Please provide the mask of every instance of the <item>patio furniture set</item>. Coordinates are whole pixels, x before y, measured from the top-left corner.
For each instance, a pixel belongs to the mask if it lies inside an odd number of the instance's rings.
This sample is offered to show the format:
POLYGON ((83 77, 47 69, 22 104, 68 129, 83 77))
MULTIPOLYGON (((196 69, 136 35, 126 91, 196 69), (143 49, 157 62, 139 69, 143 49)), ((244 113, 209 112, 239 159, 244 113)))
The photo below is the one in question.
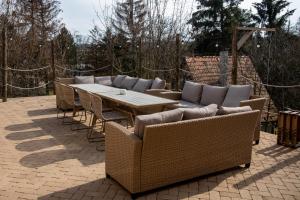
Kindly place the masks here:
MULTIPOLYGON (((93 131, 98 119, 101 124, 101 141, 105 141, 105 165, 107 177, 114 179, 132 194, 133 198, 145 192, 197 177, 243 165, 250 167, 253 142, 259 144, 261 114, 266 100, 262 98, 251 96, 251 86, 245 85, 223 87, 206 85, 186 81, 183 88, 182 92, 176 92, 165 89, 166 82, 158 78, 154 80, 140 79, 121 75, 114 77, 107 76, 103 77, 77 77, 70 79, 58 79, 56 86, 57 107, 64 112, 64 118, 68 109, 73 109, 73 119, 79 110, 83 108, 82 117, 88 112, 94 116, 90 122, 93 131), (132 129, 128 129, 124 124, 116 123, 123 120, 131 121, 132 129), (105 116, 110 116, 112 112, 116 113, 110 118, 105 116), (79 97, 75 98, 77 92, 79 97)), ((95 139, 91 130, 88 135, 90 142, 95 139)))

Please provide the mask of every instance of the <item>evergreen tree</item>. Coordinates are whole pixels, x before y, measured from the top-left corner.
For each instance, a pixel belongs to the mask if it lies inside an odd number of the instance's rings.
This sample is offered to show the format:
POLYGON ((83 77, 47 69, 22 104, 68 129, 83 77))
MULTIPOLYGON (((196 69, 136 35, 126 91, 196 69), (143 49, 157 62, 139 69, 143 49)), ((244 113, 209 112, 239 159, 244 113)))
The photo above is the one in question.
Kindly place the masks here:
POLYGON ((292 16, 296 9, 288 11, 288 7, 291 3, 285 0, 263 0, 259 3, 254 3, 253 5, 257 12, 257 14, 252 16, 254 17, 253 18, 257 24, 258 24, 262 27, 273 28, 283 28, 286 24, 288 20, 289 17, 292 16))
POLYGON ((193 14, 192 18, 189 22, 193 27, 195 34, 194 36, 196 40, 196 50, 200 53, 208 53, 217 52, 221 50, 227 49, 231 47, 232 27, 236 25, 242 26, 249 25, 251 20, 251 16, 249 11, 239 8, 240 5, 243 0, 197 0, 198 4, 198 10, 193 14))
POLYGON ((61 64, 75 65, 76 63, 76 56, 77 58, 76 51, 76 44, 75 44, 73 36, 68 29, 64 26, 60 29, 59 33, 55 39, 57 46, 57 55, 60 59, 61 60, 61 64))
MULTIPOLYGON (((115 12, 115 18, 113 21, 113 26, 116 32, 118 38, 122 38, 122 40, 118 40, 123 42, 123 38, 126 38, 126 43, 130 43, 130 48, 125 59, 121 57, 121 60, 126 60, 126 63, 121 63, 127 68, 135 69, 136 65, 136 60, 137 44, 138 38, 142 37, 145 30, 145 19, 147 14, 145 5, 144 0, 127 0, 124 2, 118 2, 115 12)), ((124 43, 120 44, 118 45, 124 47, 128 45, 124 43)))

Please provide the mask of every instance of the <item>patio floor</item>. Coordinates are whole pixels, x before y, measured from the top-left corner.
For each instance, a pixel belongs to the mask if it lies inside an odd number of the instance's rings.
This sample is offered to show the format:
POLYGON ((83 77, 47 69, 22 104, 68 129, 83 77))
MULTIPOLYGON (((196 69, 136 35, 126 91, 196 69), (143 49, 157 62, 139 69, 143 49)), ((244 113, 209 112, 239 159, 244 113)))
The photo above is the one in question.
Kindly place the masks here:
MULTIPOLYGON (((10 200, 17 199, 95 199, 130 199, 128 193, 112 180, 105 179, 105 153, 96 151, 96 144, 89 144, 86 139, 85 131, 75 132, 70 131, 70 126, 62 125, 60 120, 56 119, 55 100, 54 96, 48 97, 37 97, 10 99, 8 103, 0 103, 0 199, 10 200)), ((140 198, 141 199, 210 199, 215 200, 226 199, 300 199, 300 149, 294 150, 276 145, 276 137, 270 134, 262 133, 260 145, 254 146, 252 166, 248 169, 238 168, 210 176, 199 178, 183 184, 164 189, 140 198)))

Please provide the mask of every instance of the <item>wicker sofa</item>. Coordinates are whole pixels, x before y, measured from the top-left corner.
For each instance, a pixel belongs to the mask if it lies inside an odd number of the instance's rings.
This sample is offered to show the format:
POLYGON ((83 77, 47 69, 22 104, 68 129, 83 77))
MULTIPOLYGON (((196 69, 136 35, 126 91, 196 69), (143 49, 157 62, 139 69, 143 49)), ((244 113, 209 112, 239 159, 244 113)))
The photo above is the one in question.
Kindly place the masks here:
POLYGON ((131 131, 116 123, 108 123, 106 131, 106 160, 105 164, 107 177, 110 177, 118 182, 132 194, 134 198, 144 192, 172 184, 242 165, 250 168, 251 159, 253 134, 260 111, 256 110, 247 112, 222 116, 218 116, 193 120, 181 121, 172 123, 146 126, 144 130, 144 136, 142 140, 131 131))
MULTIPOLYGON (((202 107, 206 105, 201 105, 201 98, 202 100, 204 95, 208 96, 202 92, 199 93, 199 98, 198 102, 191 102, 187 100, 183 100, 183 92, 177 92, 165 90, 161 90, 159 91, 151 94, 161 97, 179 101, 180 103, 174 107, 174 106, 169 108, 171 109, 178 108, 185 108, 202 107)), ((260 112, 260 117, 262 113, 266 100, 267 99, 257 96, 251 95, 248 99, 236 102, 237 105, 232 104, 234 105, 232 106, 249 106, 254 110, 259 110, 260 112)), ((253 140, 255 144, 259 144, 260 138, 261 122, 261 116, 258 121, 257 120, 257 125, 254 134, 253 140)), ((225 96, 217 104, 220 106, 224 106, 224 103, 228 94, 229 88, 224 94, 225 96)), ((233 101, 231 100, 235 98, 229 98, 229 101, 233 101)), ((234 86, 229 86, 228 88, 232 87, 236 87, 234 86)), ((213 103, 217 103, 215 102, 210 102, 213 103)))

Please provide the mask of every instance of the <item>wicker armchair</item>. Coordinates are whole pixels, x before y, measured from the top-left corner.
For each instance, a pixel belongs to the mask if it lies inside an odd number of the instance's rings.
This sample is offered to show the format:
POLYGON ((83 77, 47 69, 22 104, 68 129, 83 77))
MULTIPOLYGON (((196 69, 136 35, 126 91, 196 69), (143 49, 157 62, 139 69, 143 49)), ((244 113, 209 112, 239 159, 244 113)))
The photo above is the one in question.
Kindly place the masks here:
POLYGON ((73 112, 72 116, 72 120, 71 122, 67 122, 65 121, 66 117, 66 109, 64 112, 64 118, 63 123, 67 123, 72 125, 79 122, 76 122, 74 118, 78 112, 83 108, 78 100, 75 100, 75 92, 73 88, 67 85, 61 84, 61 90, 63 94, 63 101, 65 105, 72 108, 73 112))
POLYGON ((65 113, 63 117, 59 117, 59 113, 62 112, 64 113, 72 109, 73 107, 65 103, 64 98, 63 92, 62 90, 63 84, 59 83, 60 82, 55 82, 56 96, 56 100, 57 114, 57 118, 60 119, 64 119, 65 117, 65 113))
POLYGON ((107 177, 111 177, 123 186, 134 196, 139 195, 144 192, 168 185, 228 169, 245 164, 247 168, 250 167, 252 152, 252 144, 253 132, 256 126, 257 120, 259 115, 259 111, 248 112, 222 116, 164 124, 146 126, 143 139, 139 138, 133 133, 116 123, 108 123, 106 131, 106 159, 105 166, 107 177))
POLYGON ((92 96, 91 94, 91 109, 93 113, 93 116, 91 125, 91 129, 88 135, 89 142, 90 141, 99 141, 99 139, 104 141, 104 136, 96 137, 92 137, 93 133, 94 133, 94 129, 96 125, 96 122, 99 121, 101 125, 101 129, 100 133, 105 133, 105 126, 107 122, 114 121, 120 122, 122 121, 126 121, 127 125, 127 129, 128 127, 129 116, 121 112, 112 110, 111 111, 105 110, 104 110, 102 101, 101 97, 93 94, 92 96))

